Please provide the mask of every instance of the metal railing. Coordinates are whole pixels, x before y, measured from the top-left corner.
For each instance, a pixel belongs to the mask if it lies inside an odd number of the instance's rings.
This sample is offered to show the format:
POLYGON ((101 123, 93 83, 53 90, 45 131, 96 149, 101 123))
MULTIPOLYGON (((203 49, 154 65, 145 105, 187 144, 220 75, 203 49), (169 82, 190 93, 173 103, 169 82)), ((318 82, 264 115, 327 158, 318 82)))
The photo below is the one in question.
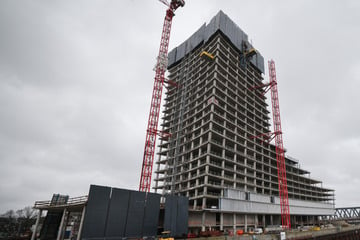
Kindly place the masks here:
POLYGON ((43 208, 55 206, 59 207, 62 206, 72 206, 86 204, 86 203, 88 200, 88 196, 86 195, 87 196, 82 196, 78 197, 70 198, 65 202, 55 202, 50 200, 44 201, 36 201, 34 205, 34 208, 43 208))

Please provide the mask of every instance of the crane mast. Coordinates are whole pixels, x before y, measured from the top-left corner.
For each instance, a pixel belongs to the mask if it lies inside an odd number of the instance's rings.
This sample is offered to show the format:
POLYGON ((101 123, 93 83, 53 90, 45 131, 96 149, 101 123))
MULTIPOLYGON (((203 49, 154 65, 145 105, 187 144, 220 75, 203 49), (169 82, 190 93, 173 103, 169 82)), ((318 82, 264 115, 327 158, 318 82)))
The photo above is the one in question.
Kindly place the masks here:
POLYGON ((269 74, 271 90, 271 97, 273 117, 274 131, 275 139, 276 155, 278 174, 279 193, 280 199, 281 216, 282 224, 283 228, 287 229, 291 229, 290 220, 290 215, 289 206, 288 193, 286 173, 285 156, 283 144, 281 124, 279 103, 278 96, 277 82, 276 78, 275 63, 273 59, 268 62, 269 70, 269 74))
POLYGON ((148 122, 146 136, 143 159, 141 176, 140 180, 139 191, 148 192, 150 191, 152 171, 154 156, 155 151, 156 137, 158 133, 158 123, 161 104, 161 99, 163 86, 165 78, 165 74, 167 67, 167 57, 172 21, 174 14, 175 10, 179 7, 183 7, 185 3, 183 0, 172 0, 170 4, 163 0, 161 2, 165 3, 168 7, 165 17, 163 27, 160 44, 159 52, 156 63, 155 68, 155 75, 152 95, 148 122))

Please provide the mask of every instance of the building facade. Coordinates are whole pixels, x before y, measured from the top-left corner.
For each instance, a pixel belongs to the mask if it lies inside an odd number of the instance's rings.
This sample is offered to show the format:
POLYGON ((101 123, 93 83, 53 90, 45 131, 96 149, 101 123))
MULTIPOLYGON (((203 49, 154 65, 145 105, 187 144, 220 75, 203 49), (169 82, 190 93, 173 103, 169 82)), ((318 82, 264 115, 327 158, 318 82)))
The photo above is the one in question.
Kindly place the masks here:
MULTIPOLYGON (((172 83, 167 86, 162 123, 162 132, 169 133, 160 138, 154 189, 157 193, 183 195, 189 197, 189 228, 195 232, 211 229, 234 231, 241 229, 246 231, 250 228, 281 224, 279 192, 275 146, 253 137, 270 131, 270 114, 266 100, 259 90, 253 87, 263 84, 264 60, 260 53, 250 54, 253 47, 249 42, 246 34, 226 15, 220 11, 209 23, 204 25, 187 40, 169 53, 169 78, 172 83)), ((287 156, 286 160, 287 182, 292 226, 314 223, 318 216, 334 215, 334 190, 322 188, 322 182, 309 177, 309 172, 300 168, 297 160, 287 156)))

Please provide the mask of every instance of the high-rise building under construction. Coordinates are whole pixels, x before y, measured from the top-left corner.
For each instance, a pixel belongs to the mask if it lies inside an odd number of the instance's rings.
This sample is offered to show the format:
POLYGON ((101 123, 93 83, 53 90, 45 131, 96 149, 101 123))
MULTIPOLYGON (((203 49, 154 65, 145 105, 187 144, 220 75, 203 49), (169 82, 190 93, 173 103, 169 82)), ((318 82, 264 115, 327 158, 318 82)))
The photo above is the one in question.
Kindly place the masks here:
MULTIPOLYGON (((259 89, 253 87, 263 85, 264 60, 260 53, 254 50, 246 34, 229 18, 221 10, 209 23, 205 24, 188 39, 170 52, 168 66, 169 74, 163 114, 162 131, 164 133, 160 139, 154 188, 157 193, 183 195, 189 197, 189 228, 193 231, 205 230, 209 228, 230 231, 281 224, 277 166, 275 146, 255 137, 270 132, 270 118, 266 99, 259 89)), ((308 171, 301 169, 297 160, 286 155, 287 185, 292 226, 315 223, 319 216, 328 216, 334 214, 334 190, 322 188, 322 182, 311 178, 308 171)))

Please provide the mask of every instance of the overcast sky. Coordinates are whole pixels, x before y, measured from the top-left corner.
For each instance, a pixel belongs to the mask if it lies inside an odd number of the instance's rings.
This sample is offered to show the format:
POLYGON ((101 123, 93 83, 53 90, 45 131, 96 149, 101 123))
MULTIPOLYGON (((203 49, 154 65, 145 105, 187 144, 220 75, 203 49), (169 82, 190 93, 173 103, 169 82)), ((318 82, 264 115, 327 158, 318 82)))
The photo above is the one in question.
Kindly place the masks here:
MULTIPOLYGON (((132 189, 138 189, 154 74, 152 70, 157 56, 166 6, 155 0, 23 0, 0 0, 0 214, 10 209, 19 209, 32 204, 37 200, 49 200, 54 192, 74 196, 87 195, 90 183, 132 189)), ((360 86, 360 0, 333 1, 325 0, 284 1, 252 0, 188 0, 185 7, 178 10, 174 18, 169 50, 179 45, 204 23, 209 21, 221 9, 247 33, 253 44, 262 54, 266 60, 273 58, 276 64, 284 143, 289 155, 299 160, 301 167, 311 172, 311 177, 323 181, 323 187, 335 189, 337 207, 350 206, 360 206, 360 110, 358 95, 360 86)))

